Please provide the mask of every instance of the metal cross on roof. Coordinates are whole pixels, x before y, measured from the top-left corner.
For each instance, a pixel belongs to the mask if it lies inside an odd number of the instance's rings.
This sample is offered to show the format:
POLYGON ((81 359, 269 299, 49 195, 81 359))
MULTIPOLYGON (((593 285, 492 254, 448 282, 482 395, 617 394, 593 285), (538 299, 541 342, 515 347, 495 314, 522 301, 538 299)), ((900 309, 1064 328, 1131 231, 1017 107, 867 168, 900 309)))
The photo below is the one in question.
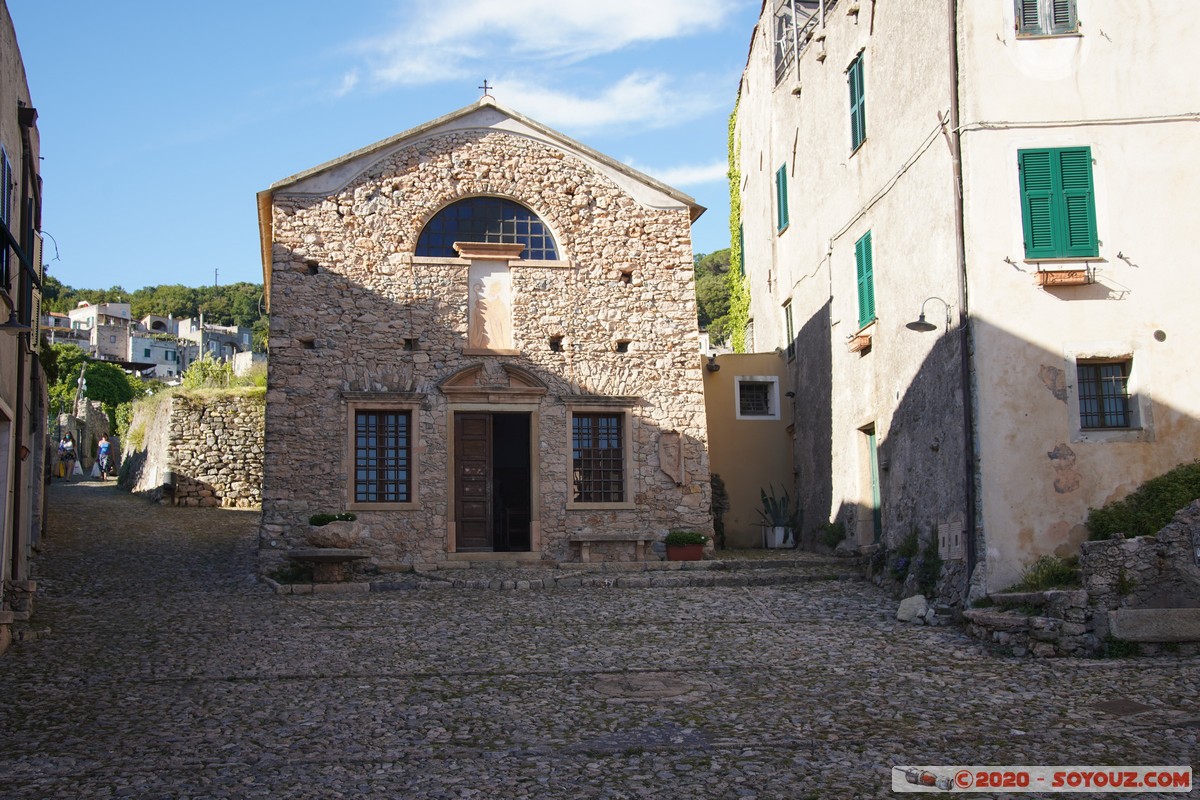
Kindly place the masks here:
POLYGON ((476 88, 483 90, 483 96, 491 96, 489 91, 495 87, 489 85, 487 79, 485 79, 482 85, 476 88))

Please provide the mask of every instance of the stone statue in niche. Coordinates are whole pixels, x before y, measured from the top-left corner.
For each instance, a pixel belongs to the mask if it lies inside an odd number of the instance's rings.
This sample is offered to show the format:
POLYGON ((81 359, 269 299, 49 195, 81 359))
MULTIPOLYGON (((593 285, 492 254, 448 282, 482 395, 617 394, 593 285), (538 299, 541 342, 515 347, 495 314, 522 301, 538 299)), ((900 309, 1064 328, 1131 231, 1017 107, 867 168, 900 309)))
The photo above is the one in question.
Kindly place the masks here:
POLYGON ((468 347, 475 349, 508 350, 513 348, 511 313, 511 278, 507 267, 490 262, 476 262, 471 265, 469 273, 468 347))
POLYGON ((660 434, 659 441, 659 453, 660 469, 671 478, 677 486, 682 486, 686 479, 683 454, 683 436, 677 431, 665 431, 660 434))

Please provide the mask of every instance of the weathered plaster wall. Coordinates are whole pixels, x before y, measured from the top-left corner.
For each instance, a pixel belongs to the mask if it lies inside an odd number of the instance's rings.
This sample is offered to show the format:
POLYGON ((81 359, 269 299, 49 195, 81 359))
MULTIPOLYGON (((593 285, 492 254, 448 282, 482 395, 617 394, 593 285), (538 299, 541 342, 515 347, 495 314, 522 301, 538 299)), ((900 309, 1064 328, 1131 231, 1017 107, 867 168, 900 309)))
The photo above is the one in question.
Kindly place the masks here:
POLYGON ((312 513, 342 510, 350 503, 346 393, 372 392, 384 399, 405 396, 417 403, 417 494, 409 508, 355 511, 372 530, 372 558, 381 565, 442 560, 453 546, 450 437, 454 411, 469 408, 533 412, 538 458, 534 458, 542 556, 562 560, 572 557, 568 536, 582 530, 661 532, 683 526, 711 532, 710 495, 688 214, 686 207, 654 208, 639 202, 593 162, 506 124, 434 133, 378 156, 344 187, 321 196, 275 193, 266 472, 262 542, 264 563, 279 559, 286 548, 297 543, 302 522, 312 513), (414 243, 425 222, 446 203, 476 194, 506 196, 530 207, 554 232, 562 263, 511 265, 513 342, 517 355, 466 354, 468 268, 466 260, 413 258, 414 243), (567 402, 587 395, 634 396, 629 508, 568 509, 570 452, 567 402), (453 404, 438 385, 461 370, 480 365, 484 381, 509 382, 502 366, 518 366, 548 388, 545 396, 531 405, 453 404), (664 430, 682 433, 687 477, 681 487, 659 470, 658 439, 664 430), (551 350, 550 338, 562 337, 562 351, 551 350), (620 340, 628 340, 628 353, 614 350, 620 340), (416 339, 415 350, 404 350, 403 340, 416 339))
POLYGON ((861 544, 873 540, 871 476, 867 432, 873 429, 877 438, 884 542, 893 545, 915 528, 928 537, 941 522, 964 528, 965 464, 957 334, 946 329, 946 304, 932 300, 923 310, 939 331, 921 334, 906 329, 928 298, 937 296, 957 306, 953 181, 948 145, 938 123, 951 101, 946 18, 923 3, 839 4, 831 10, 787 77, 776 84, 771 43, 773 5, 767 3, 754 36, 741 90, 737 130, 742 174, 743 221, 755 350, 787 346, 784 305, 791 302, 797 356, 792 365, 797 486, 808 510, 807 527, 838 519, 861 544), (872 237, 876 321, 860 331, 854 243, 869 231, 872 237), (852 153, 846 70, 860 53, 865 62, 866 140, 852 153), (775 171, 783 164, 788 169, 789 225, 781 232, 776 226, 775 171), (869 351, 851 352, 848 340, 859 332, 872 336, 869 351))
POLYGON ((792 399, 787 397, 786 360, 782 354, 767 353, 763 354, 722 354, 716 361, 720 371, 704 373, 704 387, 707 412, 711 471, 722 476, 729 499, 729 509, 723 518, 727 547, 762 547, 761 520, 757 510, 762 508, 761 491, 770 486, 786 489, 795 504, 796 498, 792 483, 791 447, 787 428, 792 416, 792 399), (778 395, 771 401, 779 403, 771 417, 738 419, 737 377, 774 377, 778 379, 778 395))
POLYGON ((1194 457, 1200 444, 1200 408, 1188 335, 1194 313, 1180 298, 1200 296, 1200 278, 1175 232, 1195 227, 1191 190, 1197 179, 1195 161, 1183 155, 1194 149, 1200 90, 1178 67, 1200 36, 1200 7, 1185 3, 1139 4, 1135 11, 1115 3, 1079 2, 1081 35, 1021 40, 1014 35, 1012 3, 961 3, 964 37, 962 43, 965 205, 972 309, 977 321, 975 346, 981 428, 982 505, 988 538, 989 588, 1011 584, 1024 566, 1043 553, 1073 554, 1087 535, 1083 525, 1089 509, 1123 496, 1142 482, 1194 457), (1081 261, 1040 263, 1025 260, 1016 151, 1028 147, 1090 146, 1100 257, 1081 261), (1135 430, 1114 432, 1082 431, 1079 422, 1075 359, 1090 356, 1133 357, 1130 387, 1140 416, 1135 430), (1093 268, 1093 285, 1041 288, 1033 282, 1037 268, 1093 268), (1192 122, 1169 119, 1191 111, 1192 122))

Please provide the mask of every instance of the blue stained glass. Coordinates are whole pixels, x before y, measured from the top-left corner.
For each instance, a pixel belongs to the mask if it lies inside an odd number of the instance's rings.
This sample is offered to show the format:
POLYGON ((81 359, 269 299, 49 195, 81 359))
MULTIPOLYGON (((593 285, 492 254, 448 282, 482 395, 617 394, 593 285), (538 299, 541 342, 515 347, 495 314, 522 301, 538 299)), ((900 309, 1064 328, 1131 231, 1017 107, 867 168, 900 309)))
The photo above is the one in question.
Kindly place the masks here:
POLYGON ((439 211, 428 223, 419 237, 415 255, 430 257, 458 257, 453 247, 454 242, 517 243, 525 245, 520 258, 526 260, 558 260, 557 248, 552 236, 538 216, 527 208, 511 200, 495 197, 471 197, 456 202, 439 211))

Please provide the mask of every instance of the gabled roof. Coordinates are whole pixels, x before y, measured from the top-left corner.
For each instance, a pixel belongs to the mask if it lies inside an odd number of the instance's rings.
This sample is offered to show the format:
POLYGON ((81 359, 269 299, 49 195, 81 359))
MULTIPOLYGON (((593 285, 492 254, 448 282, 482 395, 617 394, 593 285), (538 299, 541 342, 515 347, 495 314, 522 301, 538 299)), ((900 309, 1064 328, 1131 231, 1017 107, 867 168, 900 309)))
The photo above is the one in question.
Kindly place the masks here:
POLYGON ((276 194, 326 196, 337 193, 373 165, 393 152, 423 139, 451 131, 491 129, 507 131, 537 139, 579 157, 607 175, 638 200, 652 207, 688 209, 691 220, 695 221, 705 210, 692 197, 536 121, 501 105, 485 94, 479 101, 431 121, 276 182, 258 195, 260 237, 265 289, 269 298, 272 237, 272 199, 276 194))

